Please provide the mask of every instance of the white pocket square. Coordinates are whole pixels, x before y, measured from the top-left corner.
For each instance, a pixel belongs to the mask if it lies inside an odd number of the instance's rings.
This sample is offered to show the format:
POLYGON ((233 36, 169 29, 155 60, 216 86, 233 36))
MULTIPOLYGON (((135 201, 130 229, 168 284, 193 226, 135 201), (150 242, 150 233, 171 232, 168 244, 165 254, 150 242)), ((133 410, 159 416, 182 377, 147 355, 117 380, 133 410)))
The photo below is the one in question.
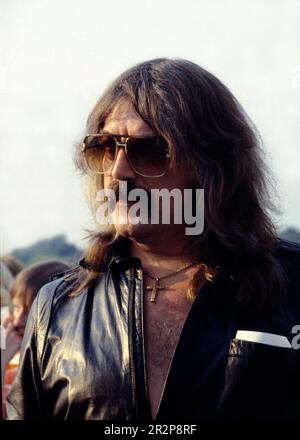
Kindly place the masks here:
POLYGON ((236 334, 235 339, 254 342, 268 345, 287 348, 291 348, 291 344, 285 336, 268 333, 253 331, 238 330, 236 334))

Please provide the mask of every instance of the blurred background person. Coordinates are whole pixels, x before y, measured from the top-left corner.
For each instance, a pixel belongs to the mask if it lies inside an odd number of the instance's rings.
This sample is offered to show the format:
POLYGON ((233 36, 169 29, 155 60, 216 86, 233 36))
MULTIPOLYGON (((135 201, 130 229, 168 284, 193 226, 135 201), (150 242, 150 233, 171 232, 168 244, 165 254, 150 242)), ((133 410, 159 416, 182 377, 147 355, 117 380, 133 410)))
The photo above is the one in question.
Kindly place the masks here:
MULTIPOLYGON (((9 293, 14 281, 14 277, 11 272, 3 261, 0 261, 0 272, 1 294, 1 312, 2 312, 2 308, 9 307, 10 305, 10 293, 9 293)), ((2 313, 1 314, 2 317, 2 313)))
POLYGON ((70 266, 66 263, 58 260, 47 260, 45 261, 36 263, 29 266, 19 272, 12 285, 10 291, 10 313, 2 322, 5 332, 5 349, 2 349, 1 364, 2 396, 2 411, 5 416, 5 401, 18 368, 19 358, 19 353, 29 311, 34 300, 40 288, 45 284, 49 282, 52 276, 69 270, 70 266))
POLYGON ((0 261, 6 265, 6 266, 10 271, 14 278, 15 277, 16 277, 18 273, 22 270, 24 266, 23 265, 17 258, 10 254, 6 254, 0 258, 0 261))

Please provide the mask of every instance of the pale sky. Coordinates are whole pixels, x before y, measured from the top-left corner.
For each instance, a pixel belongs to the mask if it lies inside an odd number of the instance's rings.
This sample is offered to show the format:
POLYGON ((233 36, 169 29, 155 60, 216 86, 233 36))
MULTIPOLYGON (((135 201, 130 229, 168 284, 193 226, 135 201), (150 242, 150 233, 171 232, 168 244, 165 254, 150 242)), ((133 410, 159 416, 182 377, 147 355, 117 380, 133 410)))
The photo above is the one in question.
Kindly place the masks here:
POLYGON ((64 232, 70 240, 82 246, 83 229, 92 226, 90 214, 86 205, 80 184, 80 179, 72 164, 72 145, 83 133, 88 113, 108 83, 125 69, 143 60, 162 56, 187 58, 205 67, 222 80, 236 96, 261 132, 272 169, 276 178, 283 215, 276 219, 282 227, 288 225, 300 227, 300 203, 298 194, 300 186, 300 49, 300 0, 116 0, 112 2, 99 0, 0 0, 0 253, 64 232))

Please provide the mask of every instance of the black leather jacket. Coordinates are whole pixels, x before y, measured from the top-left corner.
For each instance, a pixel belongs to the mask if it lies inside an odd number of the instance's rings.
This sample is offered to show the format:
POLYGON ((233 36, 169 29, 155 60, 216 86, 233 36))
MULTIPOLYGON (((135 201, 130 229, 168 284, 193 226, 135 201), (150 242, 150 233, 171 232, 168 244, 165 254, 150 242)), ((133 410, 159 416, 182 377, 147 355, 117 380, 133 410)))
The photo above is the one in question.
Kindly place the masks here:
MULTIPOLYGON (((8 419, 66 419, 151 420, 147 390, 143 326, 143 279, 139 260, 132 258, 113 260, 105 274, 100 278, 95 287, 75 297, 69 298, 75 275, 53 281, 42 288, 32 307, 23 342, 20 367, 7 403, 8 419)), ((237 330, 253 330, 283 335, 292 341, 292 326, 300 324, 300 246, 285 243, 281 246, 280 257, 288 278, 288 293, 284 300, 270 312, 252 317, 239 314, 234 301, 234 283, 229 275, 224 274, 213 283, 207 283, 194 301, 183 328, 169 371, 163 392, 156 420, 187 420, 247 418, 252 419, 300 419, 300 350, 279 347, 235 339, 237 330)))

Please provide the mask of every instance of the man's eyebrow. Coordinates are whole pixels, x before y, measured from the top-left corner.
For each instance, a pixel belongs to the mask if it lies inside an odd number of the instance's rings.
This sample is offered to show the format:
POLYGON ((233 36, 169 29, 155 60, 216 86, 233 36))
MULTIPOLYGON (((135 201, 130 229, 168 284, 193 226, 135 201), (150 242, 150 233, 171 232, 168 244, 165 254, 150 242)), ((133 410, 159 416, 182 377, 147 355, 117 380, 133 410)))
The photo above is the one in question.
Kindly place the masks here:
POLYGON ((128 137, 128 135, 116 134, 110 131, 106 130, 101 130, 100 129, 99 134, 105 134, 118 137, 128 137))
POLYGON ((123 134, 116 134, 111 132, 107 130, 103 130, 101 129, 98 134, 106 134, 114 137, 123 138, 142 138, 140 139, 147 138, 151 138, 156 137, 158 136, 154 133, 150 133, 143 136, 130 136, 123 134))
POLYGON ((107 130, 101 130, 100 129, 99 134, 105 134, 116 137, 129 137, 126 135, 122 135, 113 133, 107 130))

